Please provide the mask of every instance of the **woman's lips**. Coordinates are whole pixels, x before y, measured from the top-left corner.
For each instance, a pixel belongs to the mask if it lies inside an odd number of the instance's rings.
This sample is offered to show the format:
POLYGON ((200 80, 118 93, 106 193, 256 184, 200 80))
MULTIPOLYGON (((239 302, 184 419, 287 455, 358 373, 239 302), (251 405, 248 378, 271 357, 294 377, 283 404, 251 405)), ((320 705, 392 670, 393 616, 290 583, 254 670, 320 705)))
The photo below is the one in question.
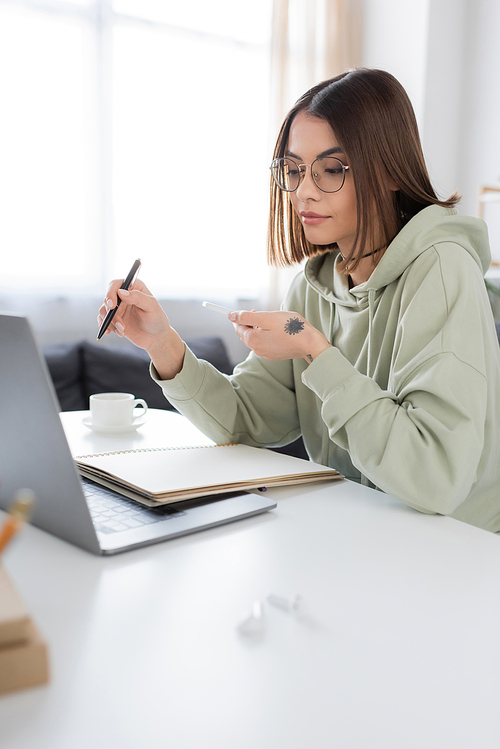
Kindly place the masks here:
POLYGON ((304 224, 311 225, 315 225, 320 224, 327 220, 329 216, 320 215, 313 212, 301 212, 300 215, 304 224))

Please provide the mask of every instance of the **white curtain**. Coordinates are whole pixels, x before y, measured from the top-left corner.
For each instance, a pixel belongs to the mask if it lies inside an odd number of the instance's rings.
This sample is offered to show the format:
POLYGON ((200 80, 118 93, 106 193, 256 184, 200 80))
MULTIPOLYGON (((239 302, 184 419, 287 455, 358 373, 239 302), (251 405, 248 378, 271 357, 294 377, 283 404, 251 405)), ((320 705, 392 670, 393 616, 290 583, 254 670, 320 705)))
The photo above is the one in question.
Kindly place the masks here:
MULTIPOLYGON (((285 114, 302 94, 318 82, 334 76, 349 68, 362 65, 363 33, 362 0, 274 0, 273 5, 271 54, 271 137, 273 143, 285 114)), ((278 307, 291 280, 298 271, 297 267, 285 270, 271 268, 270 273, 269 296, 266 304, 270 310, 278 307)))

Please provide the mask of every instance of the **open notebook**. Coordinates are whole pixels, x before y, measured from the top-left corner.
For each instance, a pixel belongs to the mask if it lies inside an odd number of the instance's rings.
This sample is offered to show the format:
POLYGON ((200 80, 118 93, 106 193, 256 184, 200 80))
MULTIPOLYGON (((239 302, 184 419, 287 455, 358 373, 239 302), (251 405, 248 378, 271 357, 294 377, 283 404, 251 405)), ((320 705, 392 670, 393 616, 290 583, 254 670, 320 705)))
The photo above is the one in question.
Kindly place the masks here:
POLYGON ((314 482, 343 478, 336 470, 280 453, 241 444, 230 444, 224 445, 209 445, 143 450, 139 449, 75 457, 80 472, 83 476, 150 506, 155 506, 205 496, 228 492, 314 482))

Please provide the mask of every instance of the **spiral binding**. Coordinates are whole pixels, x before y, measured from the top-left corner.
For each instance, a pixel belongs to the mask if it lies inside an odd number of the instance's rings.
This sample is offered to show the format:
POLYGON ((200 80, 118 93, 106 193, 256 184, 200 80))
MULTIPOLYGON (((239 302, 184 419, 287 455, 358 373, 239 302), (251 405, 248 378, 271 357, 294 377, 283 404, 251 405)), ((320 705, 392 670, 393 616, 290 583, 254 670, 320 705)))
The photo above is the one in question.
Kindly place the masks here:
POLYGON ((211 445, 196 445, 176 446, 152 448, 140 448, 91 454, 76 456, 75 460, 99 457, 104 457, 134 453, 141 453, 158 452, 182 450, 208 448, 232 446, 239 444, 234 442, 230 442, 228 443, 223 443, 211 445))

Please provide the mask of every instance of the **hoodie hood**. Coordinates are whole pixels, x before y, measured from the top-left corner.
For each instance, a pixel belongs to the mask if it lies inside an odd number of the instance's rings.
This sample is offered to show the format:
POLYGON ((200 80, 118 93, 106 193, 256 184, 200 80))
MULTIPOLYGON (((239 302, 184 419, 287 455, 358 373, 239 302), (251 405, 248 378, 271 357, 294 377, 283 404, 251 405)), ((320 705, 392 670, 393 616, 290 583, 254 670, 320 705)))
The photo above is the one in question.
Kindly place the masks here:
POLYGON ((336 267, 340 259, 340 253, 334 252, 312 258, 305 264, 304 273, 307 283, 328 301, 342 306, 363 308, 382 290, 401 276, 408 266, 429 249, 441 243, 452 243, 469 254, 484 275, 489 267, 491 260, 486 223, 482 219, 458 215, 455 209, 432 205, 422 210, 408 222, 389 245, 381 260, 367 281, 351 289, 348 288, 347 277, 337 272, 336 267))

